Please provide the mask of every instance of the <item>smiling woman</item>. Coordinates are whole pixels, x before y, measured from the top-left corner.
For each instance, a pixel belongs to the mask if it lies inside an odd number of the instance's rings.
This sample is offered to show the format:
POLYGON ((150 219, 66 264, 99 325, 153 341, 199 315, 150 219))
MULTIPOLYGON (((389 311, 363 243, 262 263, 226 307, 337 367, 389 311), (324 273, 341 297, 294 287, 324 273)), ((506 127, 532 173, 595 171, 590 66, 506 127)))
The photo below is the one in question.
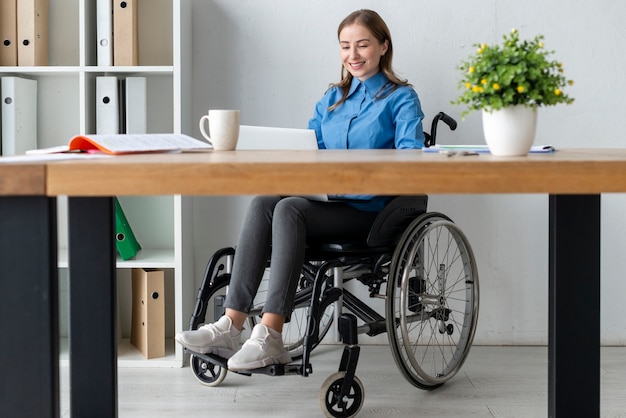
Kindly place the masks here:
POLYGON ((386 38, 382 43, 377 39, 372 37, 372 33, 365 26, 355 23, 342 28, 339 37, 341 58, 345 69, 353 76, 363 81, 378 73, 381 59, 388 50, 389 41, 386 38))
POLYGON ((353 78, 357 78, 362 82, 379 72, 383 73, 392 85, 391 92, 399 86, 411 87, 406 80, 401 80, 394 72, 392 68, 393 50, 393 45, 389 28, 379 14, 371 10, 363 9, 354 12, 347 16, 340 24, 338 30, 338 36, 340 47, 340 56, 343 64, 340 83, 333 85, 342 89, 343 95, 339 101, 329 108, 329 111, 339 106, 347 97, 353 78))
MULTIPOLYGON (((282 337, 283 325, 292 315, 295 294, 303 264, 307 239, 322 239, 330 237, 366 237, 377 215, 391 200, 390 196, 358 195, 345 195, 328 202, 319 202, 297 196, 257 196, 252 200, 237 246, 237 255, 234 259, 229 292, 224 303, 225 315, 213 324, 206 324, 196 330, 185 331, 177 334, 176 340, 188 349, 200 353, 212 352, 228 359, 228 369, 233 370, 250 370, 273 364, 285 364, 291 361, 290 355, 284 348, 282 337), (247 317, 267 266, 267 257, 271 258, 267 295, 260 323, 254 327, 250 339, 239 349, 240 331, 247 317)), ((423 114, 417 94, 407 82, 398 78, 391 69, 392 43, 387 25, 377 13, 370 10, 359 10, 346 17, 339 26, 338 34, 342 64, 342 80, 331 87, 317 103, 307 128, 314 130, 319 149, 366 149, 421 148, 425 142, 422 124, 423 114)))
POLYGON ((337 31, 342 64, 341 81, 333 84, 316 106, 314 117, 309 122, 309 128, 316 131, 319 148, 422 148, 424 140, 422 125, 423 115, 420 102, 416 92, 407 81, 399 78, 392 69, 393 47, 390 30, 379 14, 372 10, 362 9, 349 14, 340 24, 337 31))

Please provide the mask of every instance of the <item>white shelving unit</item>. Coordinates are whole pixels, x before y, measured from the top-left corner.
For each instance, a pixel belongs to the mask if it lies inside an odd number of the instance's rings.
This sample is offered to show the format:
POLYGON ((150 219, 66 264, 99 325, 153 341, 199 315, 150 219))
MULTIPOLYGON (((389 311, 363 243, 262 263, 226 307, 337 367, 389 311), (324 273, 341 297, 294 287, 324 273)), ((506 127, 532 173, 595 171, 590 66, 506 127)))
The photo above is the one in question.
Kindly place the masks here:
MULTIPOLYGON (((38 144, 40 148, 66 144, 73 135, 95 132, 95 80, 97 76, 110 75, 122 78, 128 76, 143 76, 147 78, 147 112, 148 132, 156 132, 190 133, 191 13, 190 1, 182 0, 152 0, 139 2, 138 25, 139 65, 131 67, 98 66, 96 54, 96 2, 92 0, 50 0, 49 19, 49 65, 33 67, 0 67, 0 76, 18 76, 38 80, 38 144)), ((175 196, 120 196, 120 202, 138 240, 143 248, 135 259, 126 261, 118 259, 118 287, 125 288, 126 272, 133 268, 158 268, 166 270, 166 278, 171 277, 173 294, 166 294, 166 337, 170 338, 166 345, 166 357, 147 360, 125 340, 120 343, 118 365, 123 366, 181 366, 183 362, 182 349, 171 341, 173 334, 186 328, 194 303, 192 234, 191 221, 191 197, 175 196)), ((67 269, 67 219, 66 200, 59 197, 59 268, 67 269)), ((121 329, 130 328, 130 317, 122 314, 120 321, 121 329)), ((122 312, 130 311, 129 307, 119 307, 122 312)), ((62 284, 61 304, 65 303, 62 284)), ((63 353, 61 359, 68 358, 63 353)))

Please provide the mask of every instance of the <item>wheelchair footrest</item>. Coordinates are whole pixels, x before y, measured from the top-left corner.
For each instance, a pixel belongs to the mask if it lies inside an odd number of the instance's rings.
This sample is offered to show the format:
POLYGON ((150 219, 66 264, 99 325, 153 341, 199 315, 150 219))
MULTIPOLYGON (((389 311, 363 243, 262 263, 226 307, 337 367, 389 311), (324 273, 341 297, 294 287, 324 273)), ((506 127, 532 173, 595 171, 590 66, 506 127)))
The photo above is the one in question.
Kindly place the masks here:
MULTIPOLYGON (((264 374, 270 376, 298 375, 303 375, 303 368, 302 364, 290 364, 282 365, 271 365, 264 367, 252 370, 244 371, 237 371, 234 373, 255 374, 264 374)), ((312 371, 310 364, 307 369, 310 374, 312 371)))
POLYGON ((228 359, 222 357, 214 354, 208 353, 202 353, 196 352, 187 348, 184 348, 184 353, 192 355, 205 361, 218 366, 225 369, 227 368, 228 359))
MULTIPOLYGON (((304 368, 302 364, 295 363, 287 364, 279 364, 271 365, 256 369, 250 370, 233 371, 228 369, 227 362, 228 364, 228 359, 222 357, 211 353, 198 353, 185 348, 184 352, 195 356, 210 363, 238 374, 249 376, 253 374, 264 374, 270 376, 299 375, 304 375, 304 368)), ((307 373, 312 373, 312 367, 309 363, 306 368, 307 373)))

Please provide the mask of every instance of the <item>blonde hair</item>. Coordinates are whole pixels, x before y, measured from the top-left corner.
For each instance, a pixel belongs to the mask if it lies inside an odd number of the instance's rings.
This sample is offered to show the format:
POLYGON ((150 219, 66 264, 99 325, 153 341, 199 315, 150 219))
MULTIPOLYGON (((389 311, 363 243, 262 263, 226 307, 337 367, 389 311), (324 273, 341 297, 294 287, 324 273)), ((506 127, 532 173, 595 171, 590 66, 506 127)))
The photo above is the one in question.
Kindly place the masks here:
MULTIPOLYGON (((359 24, 365 26, 377 40, 382 45, 386 40, 388 44, 386 53, 381 57, 379 66, 381 71, 388 79, 393 88, 389 89, 387 84, 382 87, 380 93, 385 92, 385 94, 379 97, 384 97, 390 94, 399 86, 410 86, 407 80, 403 80, 398 77, 393 70, 392 66, 393 50, 393 45, 389 28, 379 14, 374 11, 366 9, 362 9, 353 12, 345 18, 340 24, 337 31, 338 39, 344 27, 354 24, 359 24)), ((327 109, 331 111, 341 105, 347 98, 353 78, 353 76, 342 65, 340 82, 331 84, 330 88, 335 87, 341 88, 343 93, 340 100, 327 109)))

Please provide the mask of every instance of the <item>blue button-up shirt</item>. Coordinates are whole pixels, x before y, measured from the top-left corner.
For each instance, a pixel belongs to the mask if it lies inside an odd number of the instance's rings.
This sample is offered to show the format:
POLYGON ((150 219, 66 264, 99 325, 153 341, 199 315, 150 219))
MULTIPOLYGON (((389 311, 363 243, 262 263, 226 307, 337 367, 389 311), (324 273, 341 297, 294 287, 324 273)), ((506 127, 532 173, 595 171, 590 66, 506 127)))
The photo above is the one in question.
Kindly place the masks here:
MULTIPOLYGON (((319 149, 364 149, 421 148, 425 141, 422 125, 423 114, 418 96, 414 89, 408 86, 398 86, 395 91, 391 92, 393 86, 381 71, 363 82, 354 77, 346 101, 332 111, 327 109, 342 98, 342 88, 336 87, 329 89, 316 105, 314 115, 308 123, 308 128, 316 131, 319 149)), ((362 195, 350 195, 345 198, 360 200, 349 204, 363 210, 378 211, 383 208, 388 198, 380 196, 362 195)))

